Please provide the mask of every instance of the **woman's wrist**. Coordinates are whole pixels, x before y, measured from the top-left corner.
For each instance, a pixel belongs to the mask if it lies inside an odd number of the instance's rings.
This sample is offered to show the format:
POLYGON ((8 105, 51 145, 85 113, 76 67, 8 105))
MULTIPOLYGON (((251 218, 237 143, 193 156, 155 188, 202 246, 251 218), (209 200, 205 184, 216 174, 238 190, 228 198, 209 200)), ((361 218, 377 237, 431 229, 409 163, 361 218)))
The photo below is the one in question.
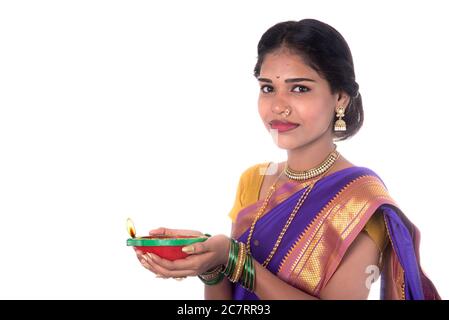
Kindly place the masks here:
MULTIPOLYGON (((201 279, 201 281, 207 285, 214 285, 220 283, 224 278, 223 270, 225 269, 224 263, 226 263, 227 259, 227 254, 224 258, 220 256, 218 260, 218 265, 198 275, 199 279, 201 279), (225 258, 226 262, 222 262, 225 258)), ((209 234, 204 234, 205 236, 210 237, 212 236, 209 234)), ((229 243, 231 239, 227 238, 226 242, 229 243)), ((226 251, 226 249, 225 250, 220 250, 220 252, 226 251)), ((225 243, 225 248, 226 248, 226 244, 225 243)))
POLYGON ((231 243, 232 239, 226 236, 224 246, 225 250, 223 250, 223 255, 221 256, 220 263, 221 265, 226 266, 227 262, 228 263, 230 252, 231 247, 231 243))
POLYGON ((215 267, 197 276, 207 285, 215 285, 221 282, 225 276, 233 283, 239 282, 244 288, 253 293, 255 289, 255 268, 252 256, 248 251, 247 253, 245 244, 234 239, 226 237, 224 237, 225 242, 224 245, 225 250, 220 250, 224 254, 216 261, 220 263, 215 267))

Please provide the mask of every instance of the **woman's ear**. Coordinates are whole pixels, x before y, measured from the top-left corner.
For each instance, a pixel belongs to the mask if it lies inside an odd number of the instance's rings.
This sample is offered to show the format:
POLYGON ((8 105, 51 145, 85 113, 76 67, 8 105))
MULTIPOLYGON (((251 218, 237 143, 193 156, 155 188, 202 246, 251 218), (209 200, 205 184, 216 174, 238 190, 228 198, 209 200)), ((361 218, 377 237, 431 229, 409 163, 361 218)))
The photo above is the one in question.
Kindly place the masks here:
POLYGON ((335 109, 338 107, 343 106, 345 110, 346 112, 346 110, 349 105, 350 101, 350 97, 346 92, 342 91, 338 94, 335 109))

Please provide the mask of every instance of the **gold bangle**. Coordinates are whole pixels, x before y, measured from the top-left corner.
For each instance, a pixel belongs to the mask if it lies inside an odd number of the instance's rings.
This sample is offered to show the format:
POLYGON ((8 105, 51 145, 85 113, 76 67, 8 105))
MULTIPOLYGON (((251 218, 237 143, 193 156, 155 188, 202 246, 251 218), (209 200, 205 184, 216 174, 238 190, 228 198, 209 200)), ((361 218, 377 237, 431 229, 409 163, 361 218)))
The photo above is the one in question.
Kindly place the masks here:
POLYGON ((231 282, 237 282, 241 276, 243 269, 243 265, 245 260, 246 254, 246 250, 245 245, 241 242, 239 242, 239 252, 236 267, 234 272, 231 278, 230 279, 231 282))
POLYGON ((223 265, 219 265, 213 269, 207 271, 202 274, 198 275, 198 276, 204 280, 209 281, 219 276, 222 271, 223 271, 223 265))

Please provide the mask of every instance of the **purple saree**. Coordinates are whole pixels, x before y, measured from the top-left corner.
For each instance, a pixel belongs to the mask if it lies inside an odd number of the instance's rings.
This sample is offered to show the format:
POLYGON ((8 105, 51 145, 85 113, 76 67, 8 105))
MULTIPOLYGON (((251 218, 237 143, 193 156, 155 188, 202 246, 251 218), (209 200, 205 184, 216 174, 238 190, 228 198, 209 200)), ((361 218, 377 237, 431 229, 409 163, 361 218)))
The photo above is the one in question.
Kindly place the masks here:
MULTIPOLYGON (((385 261, 381 276, 381 299, 441 299, 432 283, 422 271, 419 261, 419 233, 415 226, 408 220, 390 196, 383 182, 377 174, 368 168, 355 166, 332 173, 317 182, 295 217, 286 233, 277 251, 266 268, 289 284, 313 296, 320 297, 320 292, 326 285, 338 267, 346 251, 376 210, 382 210, 391 245, 384 257, 385 261)), ((252 256, 261 264, 269 254, 288 217, 307 184, 291 181, 283 184, 274 192, 263 214, 256 224, 251 245, 252 256)), ((232 237, 246 243, 251 224, 264 200, 264 198, 242 209, 238 214, 232 232, 232 237)), ((233 285, 233 300, 258 300, 257 296, 236 283, 233 285)))

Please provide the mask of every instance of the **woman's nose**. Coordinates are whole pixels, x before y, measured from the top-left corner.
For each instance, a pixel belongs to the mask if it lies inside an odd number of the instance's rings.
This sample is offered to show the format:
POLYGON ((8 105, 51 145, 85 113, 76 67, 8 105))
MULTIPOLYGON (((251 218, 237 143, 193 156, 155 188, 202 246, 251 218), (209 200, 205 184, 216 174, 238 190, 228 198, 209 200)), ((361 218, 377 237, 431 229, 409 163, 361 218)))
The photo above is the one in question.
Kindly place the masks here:
POLYGON ((277 103, 279 104, 273 104, 272 107, 272 112, 276 114, 281 114, 285 112, 289 109, 289 107, 287 103, 281 103, 283 104, 277 103))

